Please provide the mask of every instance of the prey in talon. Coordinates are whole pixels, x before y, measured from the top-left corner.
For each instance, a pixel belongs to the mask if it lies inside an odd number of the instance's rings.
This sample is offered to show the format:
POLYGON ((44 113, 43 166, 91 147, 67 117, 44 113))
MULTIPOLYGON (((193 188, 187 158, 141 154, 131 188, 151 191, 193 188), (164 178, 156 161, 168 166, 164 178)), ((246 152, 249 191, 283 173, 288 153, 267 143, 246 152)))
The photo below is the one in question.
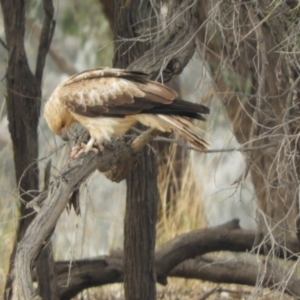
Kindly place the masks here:
POLYGON ((86 144, 82 143, 80 144, 75 144, 71 149, 70 158, 76 158, 82 154, 82 153, 86 153, 90 151, 92 151, 98 154, 100 149, 100 151, 103 151, 104 148, 98 149, 94 147, 93 147, 90 149, 88 149, 86 144))
POLYGON ((73 123, 79 123, 87 129, 90 135, 89 141, 83 145, 76 145, 72 148, 71 157, 76 157, 84 153, 97 149, 102 150, 104 142, 110 141, 112 137, 124 135, 135 123, 139 122, 149 127, 154 128, 162 132, 175 132, 194 146, 201 150, 205 150, 208 144, 202 137, 203 131, 189 120, 192 119, 205 120, 202 114, 208 114, 209 110, 206 106, 186 101, 179 98, 176 91, 160 83, 150 80, 148 75, 142 72, 123 69, 105 68, 97 68, 82 72, 71 77, 57 86, 52 95, 45 105, 44 115, 50 129, 56 134, 64 138, 67 131, 73 123))

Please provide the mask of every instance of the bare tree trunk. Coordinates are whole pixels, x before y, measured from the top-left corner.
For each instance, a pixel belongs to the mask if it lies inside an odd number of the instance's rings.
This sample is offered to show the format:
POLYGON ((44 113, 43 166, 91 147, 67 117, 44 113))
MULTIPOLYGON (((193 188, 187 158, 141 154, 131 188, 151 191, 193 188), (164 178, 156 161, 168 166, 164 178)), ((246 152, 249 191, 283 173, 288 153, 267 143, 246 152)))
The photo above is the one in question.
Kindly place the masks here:
MULTIPOLYGON (((121 2, 116 0, 114 4, 115 52, 114 66, 147 72, 154 79, 158 78, 165 83, 175 75, 180 74, 194 53, 196 24, 195 4, 193 0, 184 0, 169 2, 168 11, 164 28, 156 17, 160 14, 156 1, 145 1, 141 2, 136 0, 121 2)), ((154 166, 155 162, 153 154, 144 152, 141 160, 128 178, 127 206, 125 220, 124 270, 125 274, 125 291, 126 299, 153 299, 155 295, 155 280, 153 276, 153 257, 155 242, 156 203, 158 193, 154 166), (140 265, 136 265, 133 270, 133 264, 138 260, 144 263, 140 265), (144 206, 136 202, 144 198, 144 206), (131 207, 136 205, 135 211, 131 213, 131 207), (141 249, 145 249, 146 253, 141 253, 141 249)))
POLYGON ((146 148, 143 149, 141 159, 139 160, 135 169, 130 174, 127 179, 127 195, 124 233, 125 231, 124 244, 124 252, 126 256, 124 258, 124 277, 125 299, 131 300, 140 299, 156 299, 156 279, 154 263, 155 261, 155 256, 154 252, 155 248, 157 204, 158 199, 157 178, 157 174, 155 158, 153 152, 146 148))
MULTIPOLYGON (((154 272, 155 256, 154 257, 155 245, 158 192, 156 163, 153 151, 144 148, 136 166, 132 171, 127 178, 127 187, 126 208, 124 226, 124 279, 125 299, 130 300, 147 300, 156 299, 156 280, 154 272)), ((150 1, 145 1, 133 0, 128 3, 123 1, 114 0, 115 40, 115 50, 114 67, 125 68, 132 62, 150 48, 151 44, 151 38, 146 42, 139 42, 133 39, 142 36, 143 31, 148 30, 151 34, 151 29, 155 22, 155 18, 150 1), (132 39, 128 42, 121 39, 132 39)))
POLYGON ((57 280, 56 266, 55 264, 51 242, 49 241, 47 246, 41 251, 39 255, 36 263, 36 267, 38 286, 38 293, 43 300, 47 299, 48 300, 54 300, 59 299, 57 280))
MULTIPOLYGON (((167 285, 167 277, 172 276, 205 280, 214 282, 242 284, 254 286, 262 279, 261 286, 274 288, 286 278, 286 272, 289 267, 285 265, 286 259, 297 262, 299 245, 297 239, 287 239, 282 245, 278 244, 274 254, 282 259, 279 267, 262 260, 262 263, 249 257, 248 261, 243 257, 227 260, 214 261, 203 255, 220 251, 248 252, 263 254, 267 251, 272 251, 273 245, 262 232, 241 229, 238 219, 234 219, 226 223, 215 227, 200 229, 182 234, 170 240, 156 250, 156 266, 157 282, 167 285), (263 247, 257 247, 256 243, 262 243, 263 247)), ((85 289, 123 281, 123 252, 112 253, 112 255, 72 261, 57 261, 59 287, 61 299, 68 299, 77 295, 85 289), (64 284, 68 281, 69 285, 64 284)), ((292 294, 299 298, 300 294, 299 280, 296 274, 291 274, 284 284, 283 291, 292 294)))
MULTIPOLYGON (((3 13, 7 46, 8 50, 8 63, 6 77, 7 93, 6 98, 9 127, 13 145, 15 168, 16 182, 19 188, 19 195, 21 200, 20 211, 20 217, 13 250, 10 260, 10 267, 5 289, 4 299, 10 299, 12 296, 11 288, 13 279, 12 273, 15 254, 17 244, 22 238, 28 226, 34 217, 32 209, 26 209, 26 203, 31 200, 33 196, 26 191, 39 189, 39 172, 37 163, 38 155, 38 124, 40 112, 41 90, 41 84, 46 55, 51 41, 54 27, 52 19, 53 13, 52 1, 44 1, 44 10, 45 14, 42 33, 41 35, 35 74, 33 74, 29 67, 24 46, 25 20, 25 0, 1 0, 2 11, 3 13)), ((46 280, 42 283, 46 285, 50 283, 46 277, 48 273, 44 271, 43 275, 46 280)), ((43 299, 55 299, 48 294, 43 295, 43 299)))

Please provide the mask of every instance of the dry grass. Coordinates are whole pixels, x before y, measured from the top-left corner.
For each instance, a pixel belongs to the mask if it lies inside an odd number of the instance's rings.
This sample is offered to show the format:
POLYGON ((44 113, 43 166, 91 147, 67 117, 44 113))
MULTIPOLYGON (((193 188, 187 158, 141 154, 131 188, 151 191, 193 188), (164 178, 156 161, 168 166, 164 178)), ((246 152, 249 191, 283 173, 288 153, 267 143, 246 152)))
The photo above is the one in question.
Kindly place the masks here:
POLYGON ((8 271, 10 254, 12 250, 15 232, 17 227, 18 218, 17 211, 17 199, 15 191, 15 187, 10 177, 14 178, 12 162, 12 154, 9 144, 0 151, 0 160, 2 163, 0 169, 0 214, 1 218, 0 227, 0 240, 1 238, 0 249, 0 295, 2 295, 4 291, 3 288, 5 283, 7 272, 8 271))
POLYGON ((179 146, 175 145, 172 145, 167 160, 159 169, 158 179, 160 194, 160 201, 159 220, 157 226, 157 246, 158 246, 176 236, 179 234, 193 230, 205 227, 206 223, 201 202, 201 192, 195 182, 195 178, 192 176, 191 172, 190 157, 186 158, 178 164, 176 156, 176 152, 179 146), (178 168, 183 171, 181 173, 181 178, 176 178, 176 173, 178 172, 178 168), (169 188, 171 186, 173 187, 172 192, 168 194, 169 188))
MULTIPOLYGON (((212 300, 243 300, 247 299, 264 300, 275 300, 273 299, 290 300, 295 298, 265 289, 260 289, 253 297, 253 288, 244 286, 229 284, 217 284, 195 280, 191 280, 172 278, 168 278, 168 285, 165 287, 157 284, 157 300, 205 300, 203 299, 212 300)), ((123 284, 115 284, 113 285, 105 286, 101 288, 94 288, 85 291, 73 299, 80 300, 94 300, 98 299, 105 300, 124 300, 123 284)))

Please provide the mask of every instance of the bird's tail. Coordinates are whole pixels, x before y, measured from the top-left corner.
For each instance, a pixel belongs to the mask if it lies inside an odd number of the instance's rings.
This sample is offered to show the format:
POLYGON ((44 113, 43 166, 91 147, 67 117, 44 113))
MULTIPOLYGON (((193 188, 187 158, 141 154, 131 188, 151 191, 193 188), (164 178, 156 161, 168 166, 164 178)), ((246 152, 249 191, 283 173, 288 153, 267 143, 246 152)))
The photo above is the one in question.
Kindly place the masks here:
POLYGON ((158 115, 146 114, 139 114, 135 115, 135 119, 145 125, 150 127, 155 128, 163 132, 169 132, 173 131, 177 133, 180 137, 186 140, 190 143, 197 148, 201 150, 205 150, 209 144, 200 136, 203 134, 203 131, 186 118, 181 116, 157 114, 158 115))
POLYGON ((183 117, 179 116, 171 115, 164 115, 158 114, 157 117, 168 124, 172 130, 176 132, 181 137, 188 141, 190 143, 197 148, 201 150, 205 150, 209 144, 201 137, 201 134, 203 134, 202 130, 187 119, 183 117))

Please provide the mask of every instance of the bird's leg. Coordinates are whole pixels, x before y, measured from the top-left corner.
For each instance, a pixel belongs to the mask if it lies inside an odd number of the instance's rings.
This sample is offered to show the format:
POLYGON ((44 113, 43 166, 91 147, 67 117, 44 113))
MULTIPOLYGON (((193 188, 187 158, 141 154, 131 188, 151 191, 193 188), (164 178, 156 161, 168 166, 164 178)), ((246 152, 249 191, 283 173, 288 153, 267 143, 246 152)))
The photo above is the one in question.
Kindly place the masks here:
POLYGON ((97 144, 99 151, 103 152, 101 151, 103 151, 105 147, 104 146, 103 141, 99 142, 101 141, 98 141, 97 144))
POLYGON ((94 144, 96 140, 95 138, 91 137, 89 141, 86 145, 84 144, 85 145, 82 150, 83 150, 84 153, 86 153, 92 150, 92 151, 97 150, 97 149, 93 147, 94 144))
MULTIPOLYGON (((100 150, 94 147, 93 147, 96 140, 95 138, 91 137, 87 144, 83 143, 82 142, 79 146, 78 144, 72 147, 71 153, 70 156, 72 158, 76 158, 83 153, 87 153, 90 151, 94 151, 92 152, 98 153, 99 151, 100 150)), ((103 145, 101 149, 101 147, 99 147, 101 152, 103 149, 103 145)))

